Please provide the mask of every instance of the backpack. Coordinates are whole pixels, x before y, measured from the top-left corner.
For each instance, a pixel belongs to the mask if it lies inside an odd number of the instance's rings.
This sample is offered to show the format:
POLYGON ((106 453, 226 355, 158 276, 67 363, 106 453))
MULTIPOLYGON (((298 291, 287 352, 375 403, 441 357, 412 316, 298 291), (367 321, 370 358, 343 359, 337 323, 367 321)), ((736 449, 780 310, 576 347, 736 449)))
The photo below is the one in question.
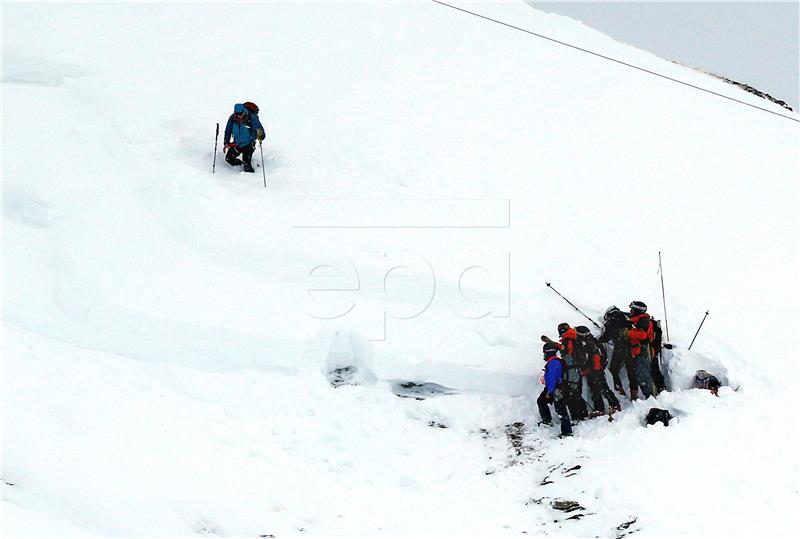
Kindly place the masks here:
POLYGON ((595 342, 597 349, 598 354, 599 353, 600 357, 601 365, 604 371, 607 367, 608 363, 608 357, 606 349, 601 343, 595 342))
POLYGON ((568 366, 565 360, 559 355, 556 360, 561 364, 562 372, 561 381, 557 387, 564 387, 568 380, 568 366))
POLYGON ((663 340, 662 342, 663 335, 660 321, 651 318, 651 320, 653 331, 653 336, 651 340, 651 346, 653 350, 655 355, 659 355, 662 348, 663 340))
POLYGON ((243 103, 243 105, 250 113, 255 114, 257 115, 259 112, 259 108, 255 103, 247 101, 243 103))
POLYGON ((673 417, 668 410, 661 409, 657 408, 651 408, 648 413, 646 417, 646 425, 653 425, 659 422, 663 423, 664 426, 668 426, 670 421, 673 417))

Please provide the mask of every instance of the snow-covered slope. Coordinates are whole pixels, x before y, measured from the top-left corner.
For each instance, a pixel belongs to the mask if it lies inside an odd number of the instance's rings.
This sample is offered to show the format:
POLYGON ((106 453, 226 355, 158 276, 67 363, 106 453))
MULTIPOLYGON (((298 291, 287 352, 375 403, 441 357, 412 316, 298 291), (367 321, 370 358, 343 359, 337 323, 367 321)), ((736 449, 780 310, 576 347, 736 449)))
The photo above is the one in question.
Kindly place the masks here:
MULTIPOLYGON (((582 535, 787 534, 797 524, 797 439, 790 393, 797 385, 797 123, 656 78, 430 2, 236 5, 3 5, 3 312, 5 325, 3 452, 3 532, 16 535, 376 535, 565 533, 582 535), (660 317, 657 250, 664 252, 675 388, 656 401, 626 406, 618 421, 582 424, 571 441, 534 427, 541 365, 538 335, 582 318, 543 285, 547 280, 595 317, 609 305, 644 299, 660 317), (257 101, 269 134, 265 150, 267 181, 229 169, 218 154, 216 175, 210 174, 215 122, 224 123, 235 101, 257 101), (684 389, 691 370, 708 365, 723 369, 730 384, 718 399, 684 389), (400 381, 432 382, 453 391, 423 401, 396 397, 400 381), (359 386, 331 387, 323 373, 349 361, 362 366, 359 386), (641 417, 654 405, 674 409, 679 419, 668 428, 641 428, 641 417), (556 499, 577 500, 587 517, 572 521, 551 506, 556 499), (712 311, 691 353, 685 350, 706 308, 712 311)), ((781 108, 714 79, 613 41, 567 18, 541 13, 521 4, 469 4, 469 9, 783 113, 781 108)))

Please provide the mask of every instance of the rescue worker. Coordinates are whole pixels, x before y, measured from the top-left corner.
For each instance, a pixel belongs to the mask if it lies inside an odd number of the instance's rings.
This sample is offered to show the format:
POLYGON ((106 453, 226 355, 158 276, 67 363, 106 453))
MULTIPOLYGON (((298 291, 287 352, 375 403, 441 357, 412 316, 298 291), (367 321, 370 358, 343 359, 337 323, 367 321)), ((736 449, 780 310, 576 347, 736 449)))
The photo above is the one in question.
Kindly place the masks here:
POLYGON ((612 375, 615 390, 622 396, 626 395, 620 375, 621 368, 625 367, 628 379, 629 388, 631 392, 631 400, 636 400, 638 396, 638 390, 628 340, 622 336, 622 330, 630 326, 628 315, 615 306, 611 306, 604 314, 604 329, 598 341, 603 344, 609 344, 612 348, 609 369, 612 375))
MULTIPOLYGON (((633 361, 634 372, 636 383, 645 399, 649 398, 653 393, 652 370, 650 352, 650 344, 653 340, 653 325, 645 303, 637 300, 630 303, 630 327, 622 330, 623 337, 627 339, 630 346, 630 356, 633 361)), ((632 393, 632 400, 635 400, 632 393)))
POLYGON ((556 413, 560 416, 561 428, 561 437, 572 436, 572 430, 569 413, 566 404, 563 388, 563 368, 562 363, 558 356, 559 347, 557 343, 550 341, 543 344, 543 354, 545 362, 544 373, 541 380, 545 387, 538 398, 537 403, 541 419, 540 424, 552 426, 552 416, 548 405, 553 403, 556 413))
MULTIPOLYGON (((582 396, 583 380, 575 352, 575 345, 576 331, 565 322, 558 325, 558 331, 560 339, 558 344, 565 371, 564 375, 565 379, 564 389, 567 405, 573 420, 578 421, 588 418, 588 407, 582 396)), ((542 340, 546 342, 553 342, 547 337, 543 335, 542 340)))
POLYGON ((576 349, 579 361, 586 374, 594 411, 591 416, 605 415, 605 406, 604 397, 608 402, 611 413, 621 410, 619 401, 609 387, 605 376, 606 356, 599 343, 586 326, 579 326, 575 327, 576 335, 576 349))

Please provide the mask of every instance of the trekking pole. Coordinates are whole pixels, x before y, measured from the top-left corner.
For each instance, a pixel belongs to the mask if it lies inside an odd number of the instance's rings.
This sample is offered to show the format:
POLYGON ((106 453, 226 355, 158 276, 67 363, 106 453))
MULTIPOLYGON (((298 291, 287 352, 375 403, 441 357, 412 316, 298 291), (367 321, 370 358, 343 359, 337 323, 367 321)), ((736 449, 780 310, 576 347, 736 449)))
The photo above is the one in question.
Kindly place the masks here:
POLYGON ((217 121, 216 126, 215 145, 214 150, 214 154, 212 168, 212 173, 215 173, 215 164, 217 151, 218 143, 219 128, 219 124, 217 121))
POLYGON ((691 350, 691 348, 700 330, 701 329, 704 322, 710 311, 706 311, 704 316, 688 348, 688 350, 691 350))
POLYGON ((669 335, 668 322, 666 306, 665 299, 665 293, 663 272, 662 265, 661 257, 661 253, 659 250, 659 272, 661 280, 662 296, 662 301, 664 312, 665 327, 667 342, 670 340, 669 335))
POLYGON ((259 147, 261 155, 261 165, 264 182, 264 186, 266 190, 267 187, 266 180, 265 168, 264 163, 263 150, 261 141, 259 141, 259 147))
POLYGON ((593 325, 599 329, 602 329, 597 323, 577 307, 572 302, 550 285, 552 284, 546 281, 545 285, 552 290, 568 303, 571 306, 577 311, 590 321, 593 325))

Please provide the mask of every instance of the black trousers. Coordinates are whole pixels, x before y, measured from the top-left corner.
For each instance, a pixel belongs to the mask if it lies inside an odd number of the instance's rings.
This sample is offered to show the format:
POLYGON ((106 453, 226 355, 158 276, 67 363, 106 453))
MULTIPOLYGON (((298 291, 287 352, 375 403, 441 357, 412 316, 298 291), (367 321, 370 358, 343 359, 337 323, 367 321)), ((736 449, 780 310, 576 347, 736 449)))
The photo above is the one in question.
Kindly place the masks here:
POLYGON ((225 158, 228 163, 235 166, 239 164, 237 161, 237 157, 241 155, 244 164, 251 168, 251 159, 255 149, 255 142, 251 142, 250 144, 239 146, 230 145, 225 158))
POLYGON ((588 416, 588 406, 582 395, 583 383, 583 378, 582 376, 576 381, 567 381, 564 385, 566 395, 565 396, 566 403, 573 420, 577 420, 586 419, 588 416))
POLYGON ((608 402, 609 406, 614 407, 619 407, 619 401, 608 386, 605 376, 605 371, 591 371, 587 376, 588 383, 595 412, 604 412, 605 408, 604 397, 608 402))
MULTIPOLYGON (((564 436, 572 433, 570 418, 567 407, 563 399, 554 399, 553 402, 556 412, 560 416, 561 432, 564 436)), ((537 399, 537 405, 540 415, 542 421, 548 423, 552 422, 552 415, 550 411, 549 406, 545 398, 547 391, 545 388, 537 399)))
POLYGON ((623 388, 620 374, 621 368, 624 366, 626 370, 630 389, 634 390, 638 388, 636 381, 636 377, 634 367, 634 362, 630 355, 630 349, 621 343, 614 346, 609 368, 612 375, 613 381, 615 388, 623 388))

